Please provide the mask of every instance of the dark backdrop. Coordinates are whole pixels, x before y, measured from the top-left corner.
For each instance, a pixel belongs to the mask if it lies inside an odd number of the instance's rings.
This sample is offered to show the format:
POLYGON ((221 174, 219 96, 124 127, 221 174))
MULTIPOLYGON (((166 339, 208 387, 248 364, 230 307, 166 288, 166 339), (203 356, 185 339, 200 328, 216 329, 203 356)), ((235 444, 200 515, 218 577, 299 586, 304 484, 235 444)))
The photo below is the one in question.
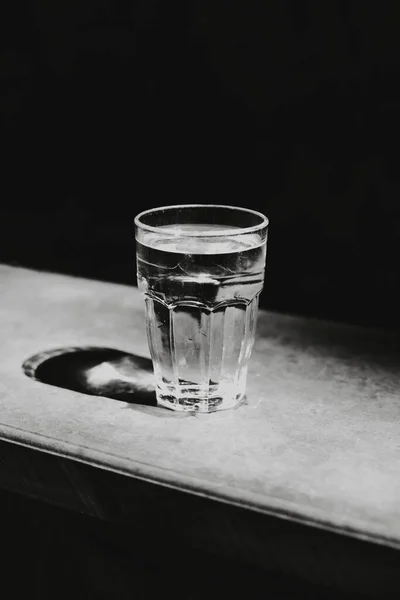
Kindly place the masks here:
POLYGON ((182 202, 216 202, 253 207, 266 213, 271 220, 267 277, 263 306, 271 309, 391 327, 399 324, 399 178, 398 173, 400 41, 396 1, 382 3, 329 0, 284 1, 160 0, 14 0, 0 4, 0 93, 1 143, 5 150, 1 169, 0 261, 135 284, 133 216, 146 207, 182 202))

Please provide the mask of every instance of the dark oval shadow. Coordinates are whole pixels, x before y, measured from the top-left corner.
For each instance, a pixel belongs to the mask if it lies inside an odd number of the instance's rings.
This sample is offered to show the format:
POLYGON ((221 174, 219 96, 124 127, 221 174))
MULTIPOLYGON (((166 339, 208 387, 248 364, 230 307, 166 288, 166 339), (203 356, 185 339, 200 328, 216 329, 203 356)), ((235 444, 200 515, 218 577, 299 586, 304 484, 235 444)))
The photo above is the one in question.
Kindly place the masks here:
POLYGON ((68 347, 42 352, 27 359, 22 366, 24 373, 31 378, 44 383, 91 395, 105 396, 117 400, 138 405, 157 406, 152 365, 150 359, 110 348, 102 347, 68 347))

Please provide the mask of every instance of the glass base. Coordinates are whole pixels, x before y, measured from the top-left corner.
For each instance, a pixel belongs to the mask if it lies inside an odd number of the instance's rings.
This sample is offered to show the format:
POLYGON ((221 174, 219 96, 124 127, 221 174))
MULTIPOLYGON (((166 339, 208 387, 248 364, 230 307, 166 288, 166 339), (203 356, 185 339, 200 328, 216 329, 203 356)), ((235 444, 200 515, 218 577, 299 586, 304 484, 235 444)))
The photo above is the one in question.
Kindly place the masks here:
POLYGON ((170 393, 166 394, 164 390, 157 389, 157 397, 158 405, 167 408, 171 410, 188 412, 209 413, 221 410, 231 409, 238 405, 244 397, 244 393, 240 393, 233 396, 224 396, 219 395, 206 397, 203 395, 192 395, 177 396, 170 393))

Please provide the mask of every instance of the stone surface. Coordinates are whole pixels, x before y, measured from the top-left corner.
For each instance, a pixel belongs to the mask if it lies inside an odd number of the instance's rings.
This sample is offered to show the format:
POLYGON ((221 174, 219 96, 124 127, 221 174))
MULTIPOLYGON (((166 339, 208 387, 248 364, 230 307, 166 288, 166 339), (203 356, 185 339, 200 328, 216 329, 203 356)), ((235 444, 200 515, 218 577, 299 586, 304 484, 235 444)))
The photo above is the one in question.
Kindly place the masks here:
POLYGON ((31 356, 80 348, 109 348, 148 358, 143 305, 136 288, 5 266, 0 267, 0 439, 5 440, 137 478, 274 515, 396 547, 400 544, 400 394, 400 362, 398 334, 336 325, 260 311, 258 337, 249 372, 247 402, 235 410, 205 415, 187 416, 144 403, 127 402, 43 383, 27 376, 22 367, 31 356))

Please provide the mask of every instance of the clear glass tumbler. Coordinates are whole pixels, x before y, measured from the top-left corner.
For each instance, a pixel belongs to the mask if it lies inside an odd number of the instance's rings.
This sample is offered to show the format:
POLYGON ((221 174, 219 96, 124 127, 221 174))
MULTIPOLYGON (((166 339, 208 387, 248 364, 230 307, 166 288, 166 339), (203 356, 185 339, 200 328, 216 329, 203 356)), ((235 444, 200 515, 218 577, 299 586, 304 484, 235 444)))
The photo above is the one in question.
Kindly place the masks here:
POLYGON ((174 410, 209 412, 234 407, 244 397, 248 364, 254 342, 259 295, 263 287, 266 256, 268 220, 263 214, 249 209, 218 205, 179 205, 156 208, 140 213, 135 219, 138 287, 145 299, 147 336, 155 374, 157 399, 159 404, 174 410))

